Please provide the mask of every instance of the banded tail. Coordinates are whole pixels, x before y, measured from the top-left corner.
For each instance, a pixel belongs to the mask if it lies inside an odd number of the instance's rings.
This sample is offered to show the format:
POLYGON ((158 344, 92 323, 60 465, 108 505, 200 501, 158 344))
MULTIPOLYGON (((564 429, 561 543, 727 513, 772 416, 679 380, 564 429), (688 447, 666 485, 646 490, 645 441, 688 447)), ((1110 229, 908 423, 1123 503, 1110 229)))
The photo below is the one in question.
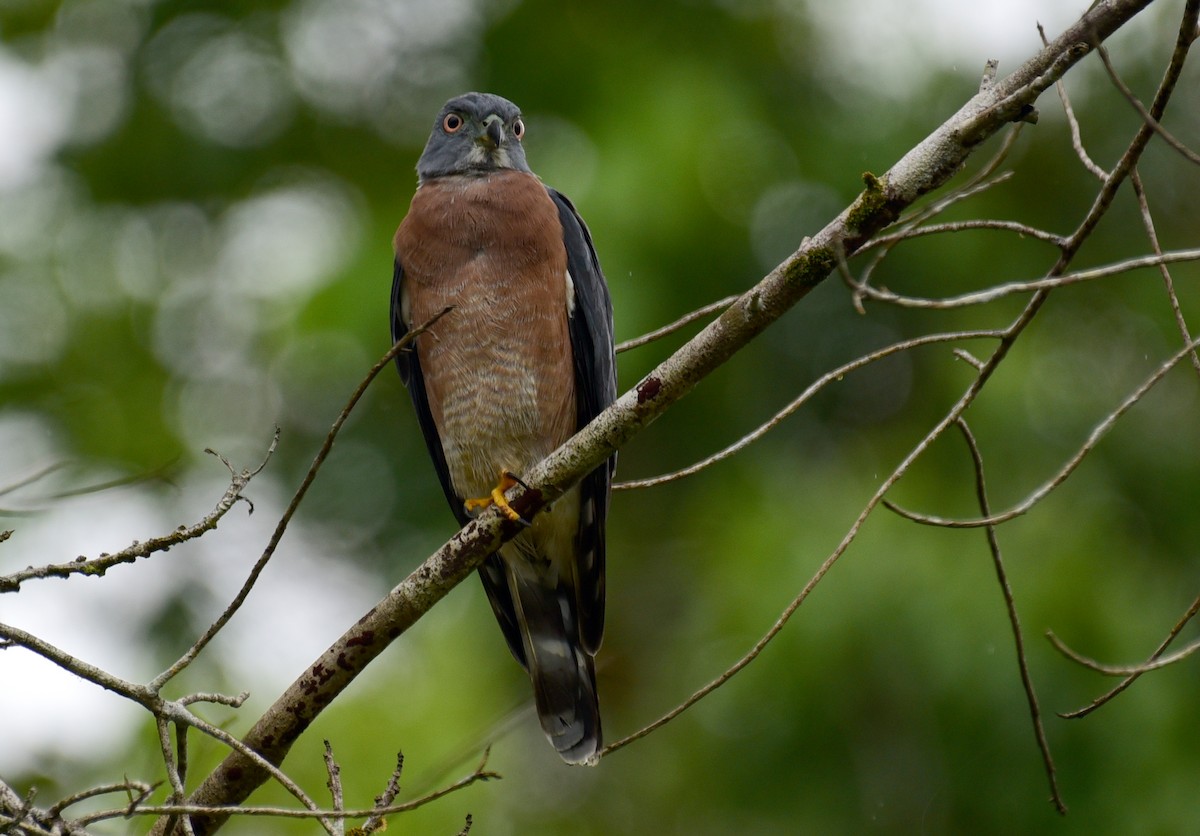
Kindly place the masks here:
POLYGON ((543 731, 564 760, 573 764, 596 765, 602 744, 601 723, 596 689, 593 657, 582 647, 578 614, 573 587, 563 579, 554 584, 529 564, 515 566, 508 564, 506 571, 522 637, 525 665, 533 685, 536 708, 543 731))

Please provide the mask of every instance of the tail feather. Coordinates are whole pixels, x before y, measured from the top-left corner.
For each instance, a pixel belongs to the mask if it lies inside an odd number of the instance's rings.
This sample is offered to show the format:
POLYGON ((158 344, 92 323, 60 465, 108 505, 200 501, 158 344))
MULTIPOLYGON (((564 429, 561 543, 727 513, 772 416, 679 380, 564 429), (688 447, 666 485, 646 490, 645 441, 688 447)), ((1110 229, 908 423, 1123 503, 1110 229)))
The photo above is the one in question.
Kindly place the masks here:
POLYGON ((549 584, 532 572, 529 576, 508 567, 510 586, 522 632, 526 665, 533 687, 536 708, 542 728, 561 757, 569 763, 594 765, 597 761, 601 745, 601 727, 593 659, 582 647, 574 597, 569 587, 549 584))

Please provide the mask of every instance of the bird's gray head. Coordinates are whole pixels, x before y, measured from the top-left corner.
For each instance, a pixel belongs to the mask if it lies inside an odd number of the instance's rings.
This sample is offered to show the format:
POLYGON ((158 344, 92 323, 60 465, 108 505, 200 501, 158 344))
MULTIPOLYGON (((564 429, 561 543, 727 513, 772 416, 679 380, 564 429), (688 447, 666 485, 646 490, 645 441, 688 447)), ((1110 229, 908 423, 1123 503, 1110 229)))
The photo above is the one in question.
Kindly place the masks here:
POLYGON ((417 165, 419 181, 453 174, 484 173, 505 169, 529 172, 522 144, 525 129, 519 108, 507 99, 493 94, 470 92, 451 99, 443 107, 434 124, 432 132, 417 165))

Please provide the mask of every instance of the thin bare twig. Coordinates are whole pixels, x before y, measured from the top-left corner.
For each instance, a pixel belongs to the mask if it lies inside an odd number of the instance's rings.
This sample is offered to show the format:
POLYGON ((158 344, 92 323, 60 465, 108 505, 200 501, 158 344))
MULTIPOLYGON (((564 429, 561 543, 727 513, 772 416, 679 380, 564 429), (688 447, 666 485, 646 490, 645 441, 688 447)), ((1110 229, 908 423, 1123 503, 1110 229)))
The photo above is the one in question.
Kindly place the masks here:
POLYGON ((117 793, 125 793, 131 805, 143 801, 154 791, 157 784, 126 780, 119 783, 105 783, 66 796, 45 810, 39 810, 33 805, 37 794, 37 787, 31 787, 23 798, 5 782, 0 781, 0 835, 16 832, 25 836, 87 836, 83 826, 61 816, 66 809, 83 801, 117 793))
MULTIPOLYGON (((1010 172, 995 174, 1006 159, 1020 134, 1021 125, 1016 125, 1006 133, 1000 148, 966 183, 927 205, 922 206, 897 221, 900 232, 887 237, 893 240, 878 246, 879 250, 863 269, 858 282, 851 281, 847 284, 856 291, 852 296, 852 303, 858 311, 862 312, 861 296, 856 288, 869 286, 871 277, 896 244, 903 239, 906 232, 918 229, 926 222, 956 204, 1005 181, 1011 176, 1010 172)), ((860 251, 868 249, 873 242, 866 242, 860 251)))
POLYGON ((157 688, 126 681, 75 657, 39 638, 10 625, 0 623, 0 637, 16 645, 22 646, 84 680, 88 681, 143 706, 158 720, 191 726, 216 739, 253 761, 310 809, 317 809, 317 805, 287 775, 235 737, 192 714, 182 702, 162 699, 157 688))
POLYGON ((0 496, 4 496, 43 479, 64 468, 67 466, 67 462, 57 462, 53 464, 45 466, 27 476, 21 478, 15 481, 0 487, 0 496))
POLYGON ((999 329, 932 334, 896 343, 862 356, 822 375, 807 387, 792 401, 769 420, 734 443, 702 460, 682 469, 654 477, 617 483, 613 486, 613 490, 629 490, 653 487, 693 475, 716 463, 729 458, 761 438, 776 427, 829 384, 839 381, 847 375, 873 363, 898 353, 931 344, 978 339, 998 339, 1004 335, 999 329))
POLYGON ((1008 157, 1022 133, 1022 124, 1016 124, 1006 131, 998 149, 965 183, 949 191, 926 204, 916 207, 898 220, 900 226, 917 226, 942 213, 953 206, 1007 181, 1013 177, 1013 171, 998 171, 1008 157))
POLYGON ((450 784, 407 802, 369 808, 347 809, 299 809, 267 806, 216 807, 192 804, 139 805, 130 809, 124 808, 99 811, 81 816, 77 821, 85 825, 105 820, 133 816, 208 816, 215 815, 298 819, 331 820, 367 819, 371 817, 404 814, 478 783, 503 778, 499 773, 486 769, 487 753, 472 773, 450 784))
POLYGON ((212 511, 196 523, 189 526, 181 526, 169 534, 135 542, 126 549, 113 554, 103 553, 96 558, 90 559, 81 556, 70 562, 28 568, 0 577, 0 593, 19 591, 25 581, 52 577, 67 578, 75 575, 102 576, 111 568, 120 564, 131 563, 159 552, 164 552, 177 545, 199 537, 216 528, 221 519, 240 500, 251 479, 261 471, 275 450, 278 437, 277 435, 259 466, 253 470, 236 471, 225 461, 231 475, 230 485, 212 511))
MULTIPOLYGON (((1184 614, 1176 623, 1166 637, 1150 656, 1145 664, 1129 671, 1127 676, 1118 685, 1091 701, 1088 705, 1076 710, 1058 714, 1065 719, 1078 719, 1086 716, 1107 703, 1133 684, 1143 673, 1154 669, 1154 663, 1162 657, 1166 650, 1184 628, 1200 611, 1200 597, 1197 597, 1184 614)), ((1104 668, 1099 663, 1088 660, 1072 651, 1052 633, 1048 633, 1048 638, 1060 651, 1079 662, 1098 670, 1104 668)))
MULTIPOLYGON (((164 717, 156 717, 156 727, 158 732, 160 749, 166 771, 172 790, 168 798, 168 803, 182 803, 186 798, 186 792, 183 774, 178 766, 170 740, 170 724, 164 717)), ((187 817, 176 821, 177 826, 181 824, 184 836, 196 836, 187 817)), ((186 740, 186 726, 178 725, 176 740, 186 740)))
POLYGON ((673 333, 690 324, 727 308, 739 299, 741 295, 730 295, 692 311, 669 324, 636 338, 625 341, 616 346, 615 352, 620 353, 643 346, 673 333))
POLYGON ((51 820, 61 819, 63 813, 67 808, 84 801, 104 795, 123 793, 128 797, 131 803, 139 803, 150 795, 158 785, 127 779, 121 782, 98 785, 69 795, 61 799, 45 811, 46 817, 51 820))
POLYGON ((1158 657, 1148 661, 1134 665, 1115 665, 1105 664, 1085 656, 1072 649, 1052 632, 1048 632, 1047 637, 1059 652, 1086 668, 1110 677, 1125 677, 1142 674, 1170 666, 1186 659, 1200 649, 1200 641, 1196 641, 1171 654, 1158 657))
MULTIPOLYGON (((1055 85, 1067 119, 1071 135, 1072 146, 1077 156, 1085 168, 1103 183, 1110 174, 1092 160, 1083 145, 1080 125, 1077 119, 1066 90, 1064 82, 1060 79, 1055 85)), ((1039 21, 1037 29, 1044 46, 1048 44, 1044 28, 1039 21)))
POLYGON ((1022 237, 1028 237, 1049 243, 1061 248, 1066 241, 1065 237, 1021 222, 992 219, 976 219, 911 227, 896 233, 875 238, 859 249, 859 253, 880 247, 888 247, 905 240, 930 235, 983 229, 1012 232, 1022 237))
POLYGON ((157 695, 144 686, 124 680, 85 662, 69 654, 55 646, 29 633, 7 624, 0 623, 0 637, 11 643, 10 646, 20 646, 35 653, 76 676, 153 710, 158 699, 157 695))
MULTIPOLYGON (((376 809, 386 808, 392 804, 400 791, 400 780, 403 772, 404 762, 403 752, 397 752, 396 765, 383 793, 375 798, 375 805, 376 809)), ((387 827, 383 814, 375 813, 368 818, 361 828, 361 833, 370 834, 387 827)), ((484 752, 484 763, 490 753, 490 747, 484 752)))
POLYGON ((768 630, 746 653, 719 675, 661 717, 633 733, 605 747, 600 754, 606 756, 656 731, 722 686, 758 657, 784 628, 798 609, 853 543, 862 527, 886 494, 899 481, 912 465, 965 411, 978 395, 991 375, 1003 360, 1016 337, 1037 311, 1032 302, 1023 314, 1002 336, 1000 345, 979 370, 978 374, 952 408, 910 451, 878 487, 832 552, 825 558, 806 584, 785 608, 768 630))
POLYGON ((954 356, 971 366, 978 371, 984 368, 985 363, 964 349, 957 348, 952 351, 954 356))
MULTIPOLYGON (((1137 168, 1131 172, 1131 182, 1137 199, 1144 230, 1155 253, 1161 257, 1163 254, 1143 184, 1137 168)), ((1165 262, 1157 266, 1159 271, 1177 327, 1184 341, 1188 340, 1191 331, 1184 316, 1171 274, 1165 262)), ((1194 369, 1200 376, 1200 353, 1193 351, 1190 358, 1194 369)))
MULTIPOLYGON (((536 716, 533 702, 528 695, 515 697, 508 708, 501 707, 494 718, 485 722, 482 727, 463 733, 461 741, 448 747, 446 754, 424 772, 422 780, 414 783, 420 790, 427 791, 445 776, 455 771, 474 757, 481 747, 480 741, 488 741, 485 748, 489 753, 492 746, 516 730, 521 723, 536 716)), ((604 669, 606 662, 602 659, 597 661, 597 671, 604 669)))
POLYGON ((604 747, 600 755, 606 756, 650 734, 667 724, 726 683, 757 658, 784 628, 798 609, 838 561, 857 537, 858 532, 885 495, 944 430, 959 417, 976 396, 999 361, 994 354, 993 364, 982 371, 947 415, 913 448, 879 486, 835 548, 824 560, 801 590, 784 609, 769 629, 746 653, 719 675, 661 717, 633 733, 604 747))
MULTIPOLYGON (((1064 815, 1068 811, 1058 786, 1055 766, 1045 732, 1039 704, 1028 665, 1024 639, 1012 589, 1007 576, 995 526, 986 526, 986 534, 989 548, 1012 630, 1020 675, 1027 700, 1036 740, 1048 778, 1052 802, 1059 813, 1064 815)), ((986 517, 990 512, 982 453, 974 436, 964 418, 960 417, 955 422, 962 434, 969 449, 975 471, 976 491, 981 514, 986 517)))
POLYGON ((1025 514, 1065 481, 1108 433, 1120 418, 1142 399, 1168 372, 1200 346, 1200 338, 1196 338, 1166 360, 1092 430, 1080 448, 1060 468, 1056 473, 1009 510, 982 518, 966 519, 957 519, 917 513, 903 508, 889 501, 885 501, 886 507, 900 516, 919 524, 950 528, 971 528, 998 525, 1025 514))
POLYGON ((374 365, 353 393, 333 424, 314 460, 288 506, 279 520, 267 546, 250 571, 240 590, 228 606, 205 632, 178 660, 152 680, 148 686, 158 691, 177 674, 186 668, 238 611, 257 582, 258 578, 272 557, 292 518, 333 446, 336 436, 370 384, 382 369, 386 367, 421 334, 452 309, 445 308, 420 326, 408 332, 374 365))
POLYGON ((249 691, 244 691, 236 695, 228 695, 206 692, 198 692, 181 697, 177 702, 181 705, 190 705, 200 702, 211 703, 239 709, 249 696, 249 691))
MULTIPOLYGON (((293 779, 247 744, 225 730, 203 720, 181 706, 174 711, 175 703, 164 703, 163 708, 171 717, 174 722, 186 724, 223 743, 231 750, 247 758, 270 776, 311 812, 320 813, 319 806, 293 779)), ((321 815, 313 816, 326 832, 333 836, 333 827, 329 818, 321 815)))
MULTIPOLYGON (((128 475, 50 493, 41 497, 41 501, 61 500, 73 497, 96 493, 160 478, 174 466, 176 462, 172 461, 148 471, 128 475)), ((36 482, 68 466, 70 462, 58 462, 43 468, 28 476, 0 488, 0 497, 36 482)), ((0 516, 24 516, 42 513, 38 508, 0 508, 0 516)))
MULTIPOLYGON (((327 784, 331 794, 332 809, 336 812, 344 811, 344 796, 339 766, 335 759, 330 741, 327 738, 324 742, 324 753, 323 757, 328 777, 327 784)), ((345 831, 344 820, 339 819, 334 825, 335 833, 339 836, 344 836, 345 831)), ((190 824, 190 817, 185 817, 190 824)))
POLYGON ((902 295, 885 288, 877 288, 857 282, 851 286, 860 297, 905 308, 943 310, 987 304, 1009 295, 1048 290, 1101 279, 1148 267, 1162 267, 1168 264, 1200 260, 1200 247, 1132 258, 1094 268, 1055 275, 1033 280, 1009 282, 981 290, 943 298, 930 298, 902 295))
POLYGON ((1114 68, 1105 48, 1101 45, 1097 51, 1112 82, 1139 114, 1147 125, 1156 133, 1173 149, 1193 164, 1200 165, 1200 155, 1186 146, 1165 128, 1161 124, 1151 113, 1124 82, 1114 68))

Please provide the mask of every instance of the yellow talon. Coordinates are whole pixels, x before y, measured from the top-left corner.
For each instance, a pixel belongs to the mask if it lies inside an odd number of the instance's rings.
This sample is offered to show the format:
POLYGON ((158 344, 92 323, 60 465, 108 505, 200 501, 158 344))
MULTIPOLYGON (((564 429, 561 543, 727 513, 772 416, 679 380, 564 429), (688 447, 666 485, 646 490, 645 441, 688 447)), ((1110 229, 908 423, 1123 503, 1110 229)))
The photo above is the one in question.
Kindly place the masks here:
POLYGON ((524 519, 509 505, 504 493, 513 486, 523 483, 511 472, 505 470, 500 473, 500 479, 496 487, 492 489, 489 497, 465 499, 464 506, 468 513, 473 513, 493 505, 497 506, 506 517, 515 522, 525 523, 524 519))

